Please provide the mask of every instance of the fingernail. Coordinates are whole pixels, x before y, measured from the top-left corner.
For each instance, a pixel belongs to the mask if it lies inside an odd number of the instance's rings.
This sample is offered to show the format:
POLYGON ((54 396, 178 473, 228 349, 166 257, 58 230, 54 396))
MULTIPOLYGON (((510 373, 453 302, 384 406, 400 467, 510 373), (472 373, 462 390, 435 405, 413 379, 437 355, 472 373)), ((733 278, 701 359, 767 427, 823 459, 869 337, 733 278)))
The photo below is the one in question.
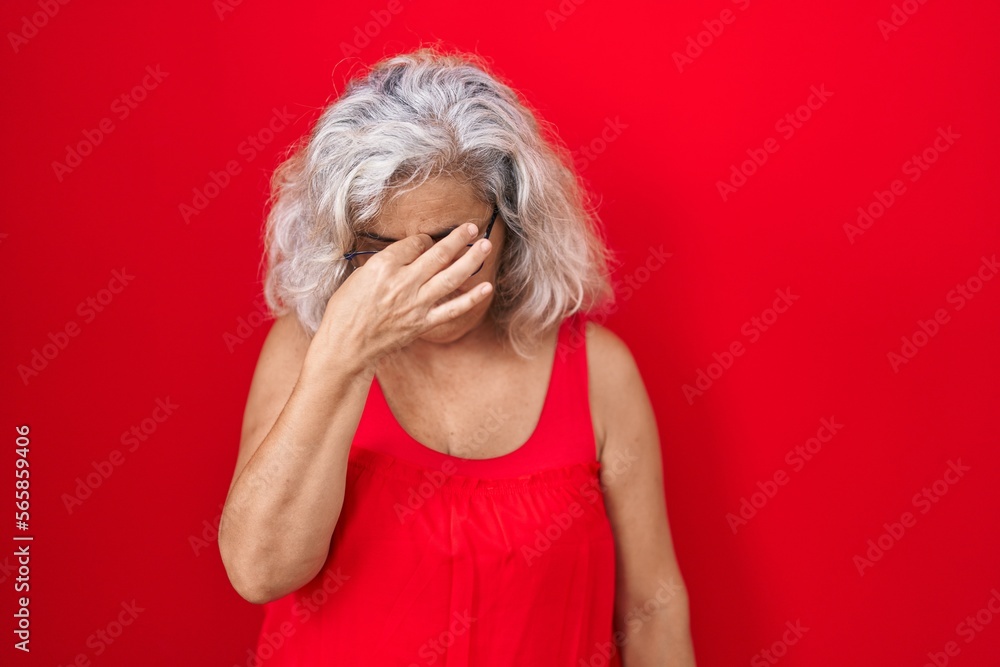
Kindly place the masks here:
POLYGON ((478 233, 478 229, 473 223, 467 223, 467 231, 470 238, 475 237, 478 233))

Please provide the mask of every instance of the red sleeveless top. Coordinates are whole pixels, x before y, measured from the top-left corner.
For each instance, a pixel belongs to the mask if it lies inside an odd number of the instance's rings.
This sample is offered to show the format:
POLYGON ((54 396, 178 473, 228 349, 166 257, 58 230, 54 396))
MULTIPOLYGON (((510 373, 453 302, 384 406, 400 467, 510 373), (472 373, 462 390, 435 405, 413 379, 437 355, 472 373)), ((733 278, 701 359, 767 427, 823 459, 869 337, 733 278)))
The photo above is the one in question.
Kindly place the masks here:
MULTIPOLYGON (((416 441, 396 421, 376 379, 373 383, 349 453, 344 502, 325 565, 316 578, 298 590, 268 603, 254 657, 265 667, 446 666, 591 667, 620 665, 619 653, 612 642, 615 583, 614 543, 601 492, 589 403, 583 314, 563 320, 543 410, 535 431, 519 449, 494 459, 467 459, 441 453, 416 441)), ((487 439, 500 414, 486 415, 468 451, 487 439)))

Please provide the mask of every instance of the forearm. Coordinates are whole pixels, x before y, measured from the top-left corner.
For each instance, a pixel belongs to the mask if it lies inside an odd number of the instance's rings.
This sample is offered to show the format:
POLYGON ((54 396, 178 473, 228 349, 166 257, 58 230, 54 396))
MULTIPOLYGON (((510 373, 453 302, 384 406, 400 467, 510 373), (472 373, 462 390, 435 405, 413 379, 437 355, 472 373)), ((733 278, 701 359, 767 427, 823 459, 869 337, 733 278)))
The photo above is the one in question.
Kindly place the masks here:
POLYGON ((336 362, 313 365, 310 359, 273 427, 244 467, 226 499, 219 531, 220 551, 234 586, 247 599, 260 604, 297 589, 314 577, 327 557, 331 537, 343 504, 348 453, 371 385, 371 371, 359 371, 336 362))
POLYGON ((689 611, 686 593, 674 591, 666 605, 651 604, 653 598, 644 604, 638 602, 633 608, 641 611, 627 623, 621 643, 623 667, 695 667, 692 638, 690 632, 689 611))

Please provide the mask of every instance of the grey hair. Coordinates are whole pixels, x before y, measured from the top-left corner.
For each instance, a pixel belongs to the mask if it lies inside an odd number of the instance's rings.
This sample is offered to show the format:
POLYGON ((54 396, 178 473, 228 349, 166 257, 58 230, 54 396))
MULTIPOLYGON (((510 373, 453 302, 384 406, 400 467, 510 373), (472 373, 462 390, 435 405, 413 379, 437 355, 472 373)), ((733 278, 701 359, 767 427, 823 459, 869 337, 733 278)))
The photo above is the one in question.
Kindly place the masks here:
POLYGON ((499 337, 524 358, 546 330, 578 311, 587 312, 615 303, 609 268, 615 259, 602 237, 599 218, 574 170, 571 155, 549 124, 538 120, 530 105, 488 68, 480 56, 466 53, 445 53, 431 46, 378 61, 365 75, 351 79, 338 99, 325 108, 309 134, 293 146, 272 177, 270 205, 263 236, 268 265, 263 294, 272 314, 279 317, 292 309, 311 338, 319 327, 328 300, 349 274, 350 266, 340 258, 354 246, 358 231, 370 226, 387 204, 411 185, 441 174, 460 176, 483 203, 498 205, 506 231, 490 311, 499 337))

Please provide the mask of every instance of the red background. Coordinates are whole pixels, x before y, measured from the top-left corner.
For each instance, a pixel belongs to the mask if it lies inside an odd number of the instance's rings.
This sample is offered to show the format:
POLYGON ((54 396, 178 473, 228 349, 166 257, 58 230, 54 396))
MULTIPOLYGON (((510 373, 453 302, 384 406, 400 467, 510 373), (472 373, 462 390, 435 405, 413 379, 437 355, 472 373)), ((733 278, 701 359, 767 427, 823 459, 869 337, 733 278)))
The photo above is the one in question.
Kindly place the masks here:
POLYGON ((960 650, 949 665, 994 665, 1000 652, 1000 618, 970 635, 958 625, 984 607, 1000 581, 996 468, 1000 280, 989 280, 961 307, 947 295, 999 252, 996 3, 906 2, 913 15, 885 37, 878 26, 895 12, 890 0, 823 7, 715 0, 668 9, 637 1, 570 3, 547 2, 474 8, 467 3, 409 1, 350 59, 341 50, 389 3, 243 2, 222 13, 209 1, 177 4, 69 2, 47 19, 36 1, 16 0, 1 10, 5 214, 0 239, 5 330, 3 497, 12 502, 15 425, 31 427, 31 659, 12 651, 14 507, 1 511, 2 663, 65 665, 83 654, 96 665, 245 665, 263 614, 231 590, 212 533, 233 472, 244 401, 268 324, 258 320, 261 231, 269 173, 356 67, 434 39, 488 56, 576 152, 595 146, 581 174, 599 201, 609 241, 624 263, 617 276, 637 285, 603 321, 634 350, 656 410, 663 448, 668 507, 678 556, 689 591, 698 665, 769 664, 757 653, 776 644, 783 665, 922 665, 953 640, 960 650), (906 190, 853 242, 844 228, 898 178, 906 190), (241 169, 187 224, 179 209, 232 159, 241 169), (916 521, 861 575, 854 561, 908 510, 916 521), (724 201, 717 185, 770 138, 773 153, 724 201), (911 359, 894 369, 888 358, 942 308, 947 319, 911 359), (800 470, 785 456, 817 433, 825 417, 844 425, 800 470), (58 178, 53 168, 107 117, 113 128, 72 171, 58 178), (933 145, 939 127, 959 136, 915 182, 904 164, 933 145), (119 466, 69 512, 63 498, 117 450, 119 466), (142 83, 148 66, 166 73, 125 118, 113 101, 142 83), (294 116, 253 158, 242 143, 268 125, 275 107, 294 116), (799 297, 757 337, 743 326, 768 310, 781 288, 799 297), (26 383, 17 370, 69 326, 75 332, 26 383), (970 469, 931 504, 913 498, 942 478, 950 459, 970 469), (812 85, 830 93, 790 135, 775 123, 808 102, 812 85), (132 600, 142 611, 111 645, 94 640, 132 600), (734 533, 726 519, 747 498, 762 506, 734 533), (717 376, 702 396, 684 397, 701 368, 717 376), (708 367, 738 340, 745 351, 725 369, 708 367), (131 450, 122 435, 145 421, 150 432, 131 450), (656 247, 672 255, 655 271, 641 269, 656 247), (786 621, 809 629, 781 651, 786 621), (158 398, 178 406, 161 424, 152 420, 158 398), (607 144, 594 143, 609 120, 625 127, 607 144), (770 496, 752 494, 781 471, 770 496), (133 276, 123 290, 111 279, 122 269, 133 276), (114 297, 91 312, 87 298, 114 297), (674 53, 694 55, 678 68, 674 53))

